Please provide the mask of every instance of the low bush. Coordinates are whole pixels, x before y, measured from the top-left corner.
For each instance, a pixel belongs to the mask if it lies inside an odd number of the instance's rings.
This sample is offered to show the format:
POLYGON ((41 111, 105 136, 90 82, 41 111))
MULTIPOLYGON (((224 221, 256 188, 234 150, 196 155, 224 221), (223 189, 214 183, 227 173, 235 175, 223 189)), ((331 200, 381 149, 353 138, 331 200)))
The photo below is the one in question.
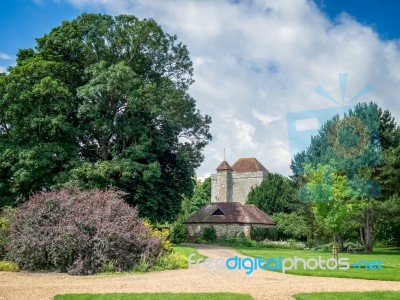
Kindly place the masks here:
POLYGON ((169 230, 166 228, 159 228, 155 226, 154 226, 147 220, 142 223, 150 230, 150 233, 153 238, 154 237, 158 238, 161 242, 162 248, 165 252, 169 252, 172 250, 172 246, 171 242, 168 238, 169 234, 169 230))
POLYGON ((212 226, 204 229, 201 238, 204 240, 208 242, 215 242, 217 239, 216 231, 214 227, 212 226))
POLYGON ((305 238, 307 230, 307 225, 304 217, 295 212, 290 213, 286 213, 280 212, 281 213, 276 213, 271 216, 272 220, 276 223, 276 227, 277 235, 282 239, 298 239, 305 238))
POLYGON ((359 243, 358 242, 356 243, 351 242, 348 242, 344 243, 344 251, 351 252, 357 252, 364 251, 365 249, 365 247, 359 243))
POLYGON ((299 242, 293 239, 290 239, 286 241, 272 241, 266 240, 260 243, 260 246, 274 248, 292 249, 296 249, 300 250, 305 249, 305 245, 303 242, 299 242))
POLYGON ((153 265, 152 270, 158 271, 159 270, 169 270, 174 269, 187 268, 188 266, 188 257, 184 254, 173 251, 172 252, 161 257, 156 260, 153 265))
POLYGON ((257 241, 261 241, 266 239, 267 237, 267 228, 264 228, 252 226, 251 229, 251 239, 257 241))
POLYGON ((163 251, 160 239, 149 230, 138 217, 138 212, 123 201, 123 193, 114 190, 102 191, 98 190, 88 191, 81 191, 64 189, 57 192, 42 193, 33 195, 28 202, 19 208, 13 221, 6 250, 6 257, 10 260, 16 262, 21 269, 28 270, 36 270, 51 269, 75 275, 80 274, 92 274, 112 269, 116 271, 130 270, 142 260, 151 265, 160 255, 163 251))
POLYGON ((185 242, 187 237, 188 231, 185 225, 181 223, 175 223, 171 228, 171 230, 170 239, 172 243, 179 244, 185 242))
POLYGON ((204 228, 203 234, 194 241, 197 243, 211 243, 229 247, 268 247, 272 248, 295 249, 305 249, 305 243, 298 241, 294 239, 289 239, 285 241, 276 241, 266 240, 260 241, 254 240, 247 238, 243 232, 238 235, 234 236, 223 235, 217 238, 212 231, 216 232, 215 231, 214 227, 204 228))
POLYGON ((18 265, 12 262, 8 261, 1 261, 0 259, 0 271, 7 271, 12 272, 19 271, 19 269, 18 265))
POLYGON ((260 242, 266 240, 266 239, 271 240, 277 240, 278 236, 278 232, 276 228, 264 228, 253 226, 251 228, 251 239, 260 242))
POLYGON ((16 209, 14 208, 9 207, 5 207, 1 210, 0 215, 0 259, 4 258, 5 254, 5 250, 6 242, 7 242, 10 230, 10 225, 15 215, 16 209))
POLYGON ((257 241, 251 240, 245 237, 244 233, 242 233, 237 236, 227 236, 225 235, 220 237, 216 242, 220 245, 231 247, 255 247, 258 245, 257 241))

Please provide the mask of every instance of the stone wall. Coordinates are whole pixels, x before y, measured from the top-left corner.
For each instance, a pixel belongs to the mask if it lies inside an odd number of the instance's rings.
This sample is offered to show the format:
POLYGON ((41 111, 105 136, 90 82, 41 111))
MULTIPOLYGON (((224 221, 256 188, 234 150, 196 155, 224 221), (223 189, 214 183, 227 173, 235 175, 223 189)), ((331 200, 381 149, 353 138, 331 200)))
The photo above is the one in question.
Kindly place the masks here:
POLYGON ((246 237, 250 238, 250 232, 251 224, 233 224, 229 223, 227 224, 186 224, 188 229, 188 240, 193 241, 202 234, 205 228, 211 227, 215 227, 217 237, 225 236, 233 236, 241 234, 239 233, 244 233, 246 237))
POLYGON ((247 197, 252 187, 260 185, 267 175, 265 172, 258 172, 239 173, 233 172, 232 175, 232 198, 234 202, 238 202, 244 204, 246 203, 247 197))
POLYGON ((211 202, 217 202, 217 174, 212 174, 211 177, 211 202))
POLYGON ((212 188, 211 189, 211 202, 232 202, 230 201, 239 202, 245 204, 248 194, 252 188, 258 185, 268 176, 268 172, 257 172, 239 173, 228 171, 221 171, 216 174, 212 174, 211 177, 212 188))

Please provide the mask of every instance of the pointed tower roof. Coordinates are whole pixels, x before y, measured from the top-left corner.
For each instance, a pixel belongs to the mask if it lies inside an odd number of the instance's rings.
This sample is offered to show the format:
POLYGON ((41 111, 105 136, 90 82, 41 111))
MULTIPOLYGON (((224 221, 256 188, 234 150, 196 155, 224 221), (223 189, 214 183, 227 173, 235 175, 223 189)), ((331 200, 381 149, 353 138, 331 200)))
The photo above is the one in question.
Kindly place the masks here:
POLYGON ((232 172, 232 168, 227 161, 224 160, 217 168, 216 170, 218 171, 227 170, 231 170, 232 172))
POLYGON ((255 172, 259 172, 261 171, 265 172, 269 172, 268 171, 257 159, 253 157, 254 158, 241 158, 234 163, 232 167, 233 171, 234 171, 238 173, 255 172))

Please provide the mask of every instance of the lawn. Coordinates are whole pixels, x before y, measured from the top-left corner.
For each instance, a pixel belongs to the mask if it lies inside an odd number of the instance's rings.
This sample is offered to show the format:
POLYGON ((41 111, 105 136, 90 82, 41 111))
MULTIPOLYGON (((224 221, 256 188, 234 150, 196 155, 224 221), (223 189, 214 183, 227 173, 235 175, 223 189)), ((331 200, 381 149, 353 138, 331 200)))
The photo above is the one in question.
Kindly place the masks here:
POLYGON ((54 300, 210 300, 252 300, 253 298, 249 295, 245 294, 223 293, 157 293, 112 293, 108 294, 72 294, 58 295, 54 297, 54 300))
MULTIPOLYGON (((350 269, 346 270, 341 270, 337 269, 331 270, 323 270, 319 268, 312 270, 303 270, 303 263, 299 263, 299 266, 297 270, 286 271, 286 273, 291 274, 314 276, 354 278, 377 280, 389 280, 396 281, 400 280, 400 248, 378 248, 372 253, 367 254, 363 253, 356 254, 344 253, 339 253, 339 258, 349 258, 350 269), (374 260, 379 260, 384 263, 382 264, 383 270, 376 269, 374 270, 363 267, 359 269, 351 266, 354 262, 357 262, 361 260, 369 261, 374 260)), ((249 247, 236 247, 235 249, 242 254, 246 256, 253 257, 261 256, 264 259, 272 257, 277 258, 278 256, 282 256, 282 258, 294 258, 295 256, 300 257, 305 259, 322 257, 322 259, 327 259, 332 257, 331 252, 326 252, 311 250, 297 250, 273 248, 249 247)))
POLYGON ((188 256, 193 253, 197 254, 192 258, 196 260, 202 257, 203 259, 207 258, 207 257, 198 253, 197 249, 189 246, 183 245, 173 245, 173 250, 176 252, 184 254, 186 257, 190 257, 188 256))
POLYGON ((360 300, 358 299, 367 300, 395 300, 400 299, 400 292, 388 291, 381 291, 377 292, 339 292, 309 293, 296 294, 294 297, 297 300, 340 300, 344 299, 349 300, 360 300))

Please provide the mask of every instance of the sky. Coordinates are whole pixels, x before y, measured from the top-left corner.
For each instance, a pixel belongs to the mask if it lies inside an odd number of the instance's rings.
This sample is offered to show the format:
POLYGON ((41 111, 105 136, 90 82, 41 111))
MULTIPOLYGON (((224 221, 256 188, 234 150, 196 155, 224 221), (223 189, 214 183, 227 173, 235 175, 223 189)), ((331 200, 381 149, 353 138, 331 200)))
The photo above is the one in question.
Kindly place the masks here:
POLYGON ((327 113, 332 114, 358 102, 374 101, 381 107, 389 110, 400 121, 399 93, 395 89, 400 86, 400 22, 395 14, 399 11, 400 2, 389 0, 317 0, 313 1, 299 0, 175 0, 171 1, 159 0, 0 0, 0 72, 4 72, 15 63, 17 49, 34 47, 36 38, 48 32, 64 20, 70 20, 84 12, 97 12, 115 15, 122 14, 133 14, 140 18, 153 18, 160 24, 165 32, 176 35, 187 46, 194 65, 194 83, 188 92, 194 97, 201 112, 212 117, 211 131, 213 139, 204 151, 205 160, 197 172, 199 179, 209 176, 224 158, 232 165, 239 157, 256 157, 269 171, 291 176, 290 163, 292 154, 308 143, 309 136, 322 122, 327 113))

